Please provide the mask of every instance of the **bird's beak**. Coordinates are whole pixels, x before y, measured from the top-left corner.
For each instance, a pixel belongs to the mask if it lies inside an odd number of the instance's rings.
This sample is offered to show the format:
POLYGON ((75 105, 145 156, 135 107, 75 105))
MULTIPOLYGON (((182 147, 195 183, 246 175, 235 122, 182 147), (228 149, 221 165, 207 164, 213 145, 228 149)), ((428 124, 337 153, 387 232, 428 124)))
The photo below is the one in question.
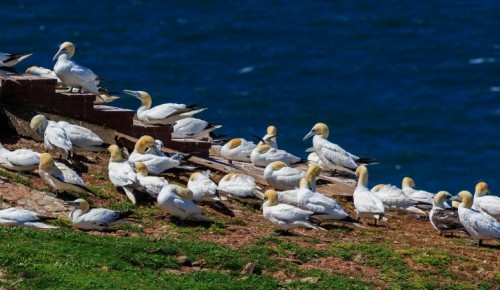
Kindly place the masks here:
POLYGON ((75 206, 80 205, 76 202, 72 201, 67 201, 63 203, 66 205, 70 205, 75 206))
POLYGON ((66 50, 64 49, 60 49, 53 58, 53 61, 57 60, 60 55, 66 50))
POLYGON ((128 95, 133 96, 133 97, 138 99, 141 100, 141 96, 140 96, 139 92, 130 90, 123 90, 124 93, 128 95))
POLYGON ((460 196, 456 195, 457 196, 454 196, 449 200, 453 201, 457 201, 462 202, 462 198, 461 200, 460 196))
POLYGON ((315 152, 314 148, 312 147, 308 148, 304 151, 307 152, 309 153, 310 152, 315 152))
POLYGON ((315 131, 313 130, 311 130, 308 134, 304 136, 303 141, 304 141, 309 138, 313 136, 314 134, 315 136, 315 131))

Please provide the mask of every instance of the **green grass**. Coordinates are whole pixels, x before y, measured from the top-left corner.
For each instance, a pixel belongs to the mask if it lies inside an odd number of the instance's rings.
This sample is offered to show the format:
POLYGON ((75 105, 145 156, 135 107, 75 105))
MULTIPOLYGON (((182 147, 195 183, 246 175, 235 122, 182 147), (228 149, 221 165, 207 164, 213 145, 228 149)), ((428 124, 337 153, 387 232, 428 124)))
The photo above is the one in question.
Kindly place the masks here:
POLYGON ((0 176, 2 176, 11 179, 13 182, 25 185, 26 186, 30 187, 32 186, 31 177, 30 175, 22 173, 12 172, 1 169, 0 170, 0 176))

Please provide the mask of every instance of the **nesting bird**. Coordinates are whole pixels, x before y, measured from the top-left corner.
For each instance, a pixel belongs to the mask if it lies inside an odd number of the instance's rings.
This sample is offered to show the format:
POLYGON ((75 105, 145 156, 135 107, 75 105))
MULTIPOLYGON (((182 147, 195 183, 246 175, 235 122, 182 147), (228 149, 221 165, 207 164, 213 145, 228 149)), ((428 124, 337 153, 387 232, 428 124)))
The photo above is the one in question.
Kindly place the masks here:
POLYGON ((266 144, 262 144, 264 145, 259 145, 253 149, 250 156, 250 160, 254 166, 266 167, 270 163, 276 161, 281 161, 287 164, 292 164, 300 162, 302 159, 290 153, 289 153, 284 150, 273 148, 266 144))
POLYGON ((65 121, 56 122, 60 128, 63 128, 71 142, 73 152, 90 151, 94 151, 98 152, 101 151, 105 151, 109 145, 104 143, 104 141, 96 134, 91 130, 87 128, 69 123, 65 121))
POLYGON ((66 166, 59 168, 55 163, 52 157, 49 153, 44 153, 40 155, 40 161, 38 173, 44 182, 46 184, 57 192, 73 191, 86 194, 93 195, 93 194, 86 186, 84 182, 78 175, 75 171, 70 168, 66 166))
POLYGON ((203 172, 196 172, 192 173, 189 179, 187 184, 187 188, 192 191, 193 195, 193 200, 197 201, 201 201, 212 202, 217 199, 217 185, 209 178, 210 170, 207 170, 203 172))
MULTIPOLYGON (((174 168, 189 169, 189 170, 194 168, 182 165, 181 160, 171 157, 153 154, 147 149, 152 149, 157 150, 154 138, 150 136, 146 135, 138 139, 135 145, 134 151, 129 155, 129 161, 134 162, 143 162, 146 166, 149 173, 154 174, 159 174, 167 170, 174 168)), ((182 157, 182 155, 178 155, 176 156, 182 157)))
POLYGON ((186 118, 176 121, 173 127, 172 139, 198 139, 203 137, 207 137, 209 133, 217 129, 222 127, 222 125, 212 124, 200 119, 189 117, 191 118, 186 118))
POLYGON ((43 67, 34 66, 30 66, 32 67, 27 68, 25 72, 27 74, 39 76, 47 78, 57 79, 56 80, 57 85, 62 85, 62 81, 58 78, 54 71, 51 70, 43 67))
POLYGON ((141 91, 124 90, 125 93, 138 99, 141 101, 141 105, 137 111, 137 115, 138 119, 147 124, 156 124, 167 125, 174 124, 175 122, 184 118, 188 118, 202 111, 206 110, 206 108, 199 108, 195 105, 188 106, 184 104, 171 103, 167 103, 152 107, 152 98, 147 92, 141 91))
POLYGON ((147 168, 145 164, 141 162, 135 162, 135 169, 137 173, 137 178, 142 189, 141 191, 145 191, 147 194, 156 199, 164 186, 168 184, 168 181, 163 177, 153 176, 149 176, 147 168))
POLYGON ((375 193, 371 192, 368 188, 368 172, 367 168, 363 164, 357 168, 355 173, 358 178, 358 184, 353 194, 354 203, 357 219, 362 218, 371 218, 375 219, 375 226, 377 223, 377 221, 384 219, 385 211, 385 207, 382 201, 375 193))
POLYGON ((70 86, 69 91, 71 92, 74 87, 77 88, 79 93, 82 89, 86 92, 99 96, 100 94, 97 85, 99 82, 98 76, 91 70, 78 64, 71 59, 75 52, 75 47, 73 43, 69 42, 63 42, 58 51, 53 58, 54 61, 57 60, 53 70, 58 78, 66 85, 70 86))
POLYGON ((292 228, 296 228, 301 227, 315 229, 323 229, 311 223, 309 219, 314 213, 312 211, 304 210, 295 206, 287 204, 278 204, 278 197, 276 191, 272 190, 267 190, 264 195, 265 202, 263 204, 263 216, 267 219, 274 225, 277 230, 282 230, 287 231, 292 228))
POLYGON ((53 217, 43 216, 29 210, 18 208, 12 208, 2 209, 3 203, 3 195, 0 194, 0 226, 20 226, 37 228, 44 229, 49 229, 58 228, 57 226, 49 225, 43 222, 43 221, 56 219, 53 217))
POLYGON ((32 118, 30 125, 31 129, 38 133, 40 136, 44 138, 44 146, 46 150, 55 150, 61 154, 64 159, 68 159, 72 155, 73 149, 73 145, 66 131, 55 122, 47 119, 44 115, 37 115, 32 118))
POLYGON ((89 205, 87 201, 83 199, 76 199, 78 200, 70 201, 66 202, 66 204, 75 206, 77 208, 69 213, 69 218, 75 227, 82 230, 93 230, 102 231, 106 230, 110 226, 121 223, 126 222, 128 217, 133 213, 131 211, 123 212, 108 209, 104 208, 97 208, 89 209, 89 205))
POLYGON ((221 156, 230 161, 228 162, 234 161, 251 162, 251 159, 250 159, 252 151, 256 148, 257 145, 251 141, 247 141, 246 139, 242 138, 234 138, 229 141, 224 145, 222 147, 220 151, 221 156))
POLYGON ((494 217, 495 219, 500 221, 500 197, 491 195, 489 195, 489 188, 487 183, 483 182, 478 182, 475 188, 474 201, 474 207, 479 210, 488 214, 494 217))
POLYGON ((262 137, 260 142, 256 145, 261 145, 266 144, 272 147, 277 149, 278 148, 277 141, 277 129, 275 126, 271 125, 267 127, 266 133, 267 134, 262 137))
POLYGON ((404 177, 402 183, 402 189, 404 194, 409 197, 416 201, 428 204, 428 206, 423 206, 422 208, 426 209, 430 209, 432 207, 433 201, 435 194, 424 190, 419 190, 415 189, 415 183, 413 179, 409 177, 404 177))
POLYGON ((130 201, 134 204, 136 204, 136 198, 133 189, 141 189, 142 187, 139 182, 137 175, 131 163, 123 158, 120 149, 117 145, 111 145, 107 148, 111 156, 108 165, 108 176, 110 180, 115 186, 123 189, 130 201))
POLYGON ((459 217, 461 222, 467 231, 473 238, 479 240, 478 245, 481 246, 483 240, 489 240, 491 239, 500 241, 500 222, 490 215, 481 211, 478 211, 471 208, 473 204, 473 198, 471 193, 467 191, 462 191, 454 198, 461 202, 458 208, 459 217))
POLYGON ((413 213, 419 216, 427 216, 427 213, 415 206, 421 204, 421 203, 412 199, 404 194, 402 190, 393 185, 387 184, 379 184, 371 189, 380 199, 383 203, 386 208, 398 211, 413 213))
POLYGON ((40 153, 34 151, 30 149, 18 149, 11 151, 7 149, 0 143, 0 166, 1 166, 9 170, 23 172, 28 172, 32 171, 37 168, 38 168, 40 159, 40 153))
POLYGON ((260 205, 263 200, 263 194, 260 188, 256 184, 254 179, 250 176, 239 173, 228 173, 220 180, 218 186, 218 190, 223 193, 226 193, 229 198, 235 199, 243 203, 246 203, 254 205, 260 205))
POLYGON ((440 191, 435 195, 432 208, 429 214, 429 219, 433 227, 438 231, 440 235, 447 233, 460 232, 465 232, 465 229, 460 220, 457 208, 448 208, 445 202, 451 199, 452 195, 445 191, 440 191))
POLYGON ((281 190, 288 190, 293 189, 298 187, 300 183, 300 179, 305 176, 306 172, 303 170, 288 166, 285 162, 279 161, 275 161, 268 164, 264 170, 263 174, 266 181, 270 186, 276 189, 281 190))
POLYGON ((191 200, 193 197, 193 193, 189 189, 181 187, 174 184, 170 184, 163 187, 163 188, 158 196, 157 201, 160 208, 161 208, 171 215, 184 220, 186 219, 191 220, 206 222, 211 222, 211 220, 203 215, 195 203, 191 200))
POLYGON ((313 147, 315 152, 319 158, 328 169, 333 171, 337 170, 351 173, 363 164, 371 164, 374 162, 374 158, 359 157, 348 152, 338 145, 327 140, 329 134, 329 130, 327 125, 323 123, 316 123, 308 134, 304 136, 303 141, 313 136, 313 147))

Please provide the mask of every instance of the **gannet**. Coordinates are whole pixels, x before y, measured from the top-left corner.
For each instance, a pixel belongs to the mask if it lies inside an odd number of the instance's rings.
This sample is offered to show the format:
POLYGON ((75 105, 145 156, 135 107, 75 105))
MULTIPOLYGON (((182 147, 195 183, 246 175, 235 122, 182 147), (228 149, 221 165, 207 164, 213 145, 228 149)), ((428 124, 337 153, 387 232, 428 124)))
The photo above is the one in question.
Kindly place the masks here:
POLYGON ((218 199, 216 195, 217 191, 217 185, 209 178, 210 170, 207 170, 202 172, 196 172, 192 173, 189 179, 187 184, 187 188, 193 192, 193 200, 200 201, 206 201, 211 202, 218 199))
POLYGON ((353 194, 354 203, 356 214, 356 219, 363 218, 375 218, 375 226, 378 220, 383 220, 383 216, 385 215, 385 207, 383 203, 377 195, 369 190, 367 186, 368 184, 368 170, 364 165, 360 165, 356 170, 355 174, 358 178, 358 184, 353 194))
POLYGON ((408 177, 404 177, 402 183, 402 189, 404 194, 409 197, 416 201, 429 204, 429 206, 421 206, 421 208, 428 209, 430 209, 432 204, 433 204, 433 201, 435 194, 422 190, 416 190, 415 188, 415 184, 412 178, 408 177))
POLYGON ((220 151, 221 156, 230 161, 236 161, 251 162, 250 157, 253 150, 257 145, 251 141, 248 141, 243 138, 234 138, 229 141, 224 145, 222 147, 220 151))
POLYGON ((137 175, 131 163, 123 158, 119 147, 113 144, 108 147, 108 151, 111 155, 108 166, 108 175, 111 182, 117 187, 123 188, 127 196, 132 203, 136 205, 136 199, 133 190, 141 188, 137 175))
POLYGON ((440 235, 447 233, 458 232, 465 232, 465 228, 461 223, 459 218, 458 209, 454 208, 450 208, 446 205, 445 201, 451 199, 452 195, 445 191, 439 191, 435 196, 433 202, 433 206, 429 214, 430 221, 434 228, 438 231, 440 235))
POLYGON ((78 93, 82 89, 86 92, 99 96, 100 94, 97 85, 99 82, 97 75, 89 69, 80 65, 72 60, 71 59, 75 52, 75 47, 73 43, 69 42, 63 42, 53 59, 54 60, 58 59, 54 67, 54 71, 56 75, 62 82, 70 87, 69 91, 71 92, 73 87, 79 88, 78 93))
POLYGON ((327 140, 329 134, 329 130, 327 125, 323 123, 317 123, 308 134, 304 136, 303 141, 313 136, 313 146, 314 150, 320 159, 328 169, 333 171, 336 170, 352 173, 360 164, 370 164, 374 162, 373 158, 358 157, 346 151, 338 145, 327 140))
POLYGON ((152 197, 156 199, 160 192, 163 187, 169 183, 164 177, 152 176, 148 176, 148 172, 147 168, 145 164, 141 162, 135 162, 135 169, 137 173, 137 178, 142 188, 142 191, 144 191, 152 197))
POLYGON ((73 150, 73 146, 69 137, 65 130, 61 127, 56 122, 48 120, 44 115, 37 115, 32 118, 30 123, 30 127, 42 137, 44 138, 44 146, 46 150, 55 150, 61 154, 64 159, 68 159, 72 154, 73 150))
POLYGON ((141 101, 141 105, 137 111, 137 115, 138 119, 147 124, 157 124, 168 125, 173 124, 177 121, 182 119, 191 117, 196 114, 207 109, 205 108, 199 108, 195 105, 188 106, 184 104, 170 103, 166 103, 151 108, 152 104, 152 100, 150 95, 147 92, 141 91, 124 90, 125 93, 134 97, 141 101))
POLYGON ((39 76, 47 78, 57 79, 56 80, 57 85, 61 85, 63 83, 62 82, 57 76, 54 71, 51 70, 43 67, 34 66, 30 66, 32 67, 27 68, 25 72, 27 74, 39 76))
POLYGON ((82 230, 91 230, 104 231, 110 226, 117 224, 122 223, 127 221, 127 217, 134 213, 130 211, 122 212, 104 208, 94 208, 89 210, 89 205, 87 201, 83 199, 77 199, 73 201, 67 201, 66 204, 76 206, 74 207, 78 208, 70 212, 69 217, 75 227, 82 230))
POLYGON ((287 231, 292 228, 302 227, 306 228, 317 229, 323 229, 313 224, 309 221, 310 216, 314 214, 312 211, 304 210, 300 208, 287 204, 278 204, 278 197, 276 191, 272 190, 267 190, 264 195, 264 199, 266 200, 263 204, 263 216, 271 222, 275 226, 277 230, 282 230, 287 231))
POLYGON ((419 216, 427 216, 426 212, 416 207, 420 203, 412 199, 404 194, 402 190, 393 185, 387 184, 380 184, 375 186, 370 190, 373 192, 380 198, 384 205, 388 209, 416 214, 419 216))
POLYGON ((106 151, 109 145, 104 143, 104 141, 96 134, 91 130, 87 128, 69 123, 65 121, 56 122, 60 127, 64 129, 72 144, 73 152, 90 151, 106 151))
POLYGON ((209 136, 207 135, 214 130, 222 127, 222 125, 212 124, 209 123, 204 120, 199 119, 190 117, 191 118, 186 118, 176 121, 173 127, 172 139, 196 139, 209 136))
POLYGON ((272 147, 273 148, 278 148, 277 141, 277 129, 275 126, 271 125, 267 127, 266 135, 263 136, 261 140, 257 145, 261 145, 266 144, 272 147))
POLYGON ((42 222, 42 221, 56 219, 53 217, 43 216, 29 210, 18 208, 12 208, 2 209, 3 203, 3 195, 0 194, 0 226, 18 226, 31 227, 43 229, 49 229, 58 228, 57 226, 49 225, 42 222))
POLYGON ((27 58, 32 55, 32 53, 28 54, 10 53, 1 53, 0 51, 0 62, 1 62, 6 65, 6 66, 11 67, 17 64, 23 60, 27 58))
POLYGON ((289 166, 285 163, 281 161, 275 161, 268 164, 264 170, 263 176, 268 184, 272 187, 279 190, 289 190, 299 187, 300 179, 306 175, 306 171, 289 166))
POLYGON ((84 182, 78 175, 75 171, 66 166, 61 168, 57 167, 52 157, 49 153, 42 153, 40 156, 40 161, 38 173, 44 182, 57 192, 71 191, 93 195, 93 194, 86 186, 84 182))
POLYGON ((229 198, 235 199, 241 202, 256 205, 260 205, 263 200, 263 194, 260 188, 256 185, 255 181, 251 176, 245 175, 241 173, 228 173, 219 181, 218 188, 218 192, 226 193, 229 198))
POLYGON ((479 210, 488 214, 494 217, 495 219, 500 221, 500 197, 491 195, 487 195, 490 194, 488 184, 484 182, 480 182, 476 184, 474 198, 474 205, 475 209, 479 210))
POLYGON ((493 239, 496 240, 500 240, 500 222, 490 215, 486 213, 472 209, 473 201, 472 194, 467 191, 461 191, 458 195, 452 198, 461 201, 461 203, 458 208, 459 217, 461 222, 469 234, 475 239, 479 240, 478 246, 481 246, 483 240, 493 239))
POLYGON ((267 166, 270 163, 276 161, 281 161, 287 164, 292 164, 300 162, 302 159, 290 153, 289 153, 284 150, 273 148, 266 144, 262 144, 264 145, 259 145, 251 152, 250 159, 253 165, 263 167, 267 166))
MULTIPOLYGON (((147 152, 148 149, 154 149, 156 150, 154 138, 148 135, 144 135, 136 141, 135 147, 133 152, 129 155, 129 161, 134 162, 143 162, 146 166, 149 173, 154 174, 159 174, 167 170, 174 168, 188 169, 189 170, 193 169, 192 167, 181 165, 181 160, 172 157, 156 155, 149 151, 147 152)), ((182 156, 181 154, 176 156, 182 156)))
POLYGON ((195 203, 191 200, 193 197, 193 193, 188 189, 174 184, 170 184, 163 187, 163 188, 158 196, 157 200, 159 207, 166 211, 171 215, 181 219, 188 219, 205 222, 210 222, 211 220, 203 215, 195 203))
POLYGON ((325 164, 320 160, 318 156, 315 152, 312 152, 308 155, 307 160, 308 165, 318 165, 322 170, 323 171, 329 171, 329 170, 325 164))
POLYGON ((94 104, 103 104, 112 102, 121 98, 119 96, 104 94, 100 94, 100 98, 96 98, 94 102, 94 104))
POLYGON ((40 153, 34 151, 30 149, 19 149, 12 151, 7 150, 0 142, 0 166, 10 170, 24 172, 28 172, 32 171, 38 167, 40 159, 40 153))

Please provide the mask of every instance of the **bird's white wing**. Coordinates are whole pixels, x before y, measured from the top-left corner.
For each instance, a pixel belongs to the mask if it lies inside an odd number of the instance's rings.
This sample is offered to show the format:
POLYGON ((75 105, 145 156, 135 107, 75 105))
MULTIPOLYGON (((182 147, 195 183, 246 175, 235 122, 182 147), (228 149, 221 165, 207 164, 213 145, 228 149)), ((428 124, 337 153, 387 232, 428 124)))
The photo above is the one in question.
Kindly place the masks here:
POLYGON ((39 164, 40 157, 40 154, 31 150, 25 149, 17 149, 19 150, 12 151, 7 157, 8 162, 12 163, 13 165, 20 166, 31 166, 39 164))
POLYGON ((313 212, 301 209, 290 205, 284 204, 279 204, 269 208, 272 210, 270 212, 272 216, 278 220, 284 221, 287 222, 294 222, 294 221, 306 219, 308 217, 313 214, 313 212))

